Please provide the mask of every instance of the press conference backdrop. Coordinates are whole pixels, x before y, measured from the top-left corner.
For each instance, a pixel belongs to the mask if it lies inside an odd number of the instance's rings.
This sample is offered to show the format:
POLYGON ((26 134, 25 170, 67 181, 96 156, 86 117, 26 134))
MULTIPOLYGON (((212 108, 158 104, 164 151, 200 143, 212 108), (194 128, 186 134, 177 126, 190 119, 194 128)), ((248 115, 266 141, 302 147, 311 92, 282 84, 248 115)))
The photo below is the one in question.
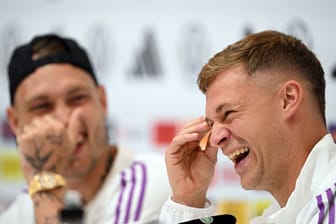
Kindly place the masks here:
MULTIPOLYGON (((59 33, 77 39, 89 52, 94 63, 100 82, 106 86, 109 102, 109 116, 108 123, 111 141, 136 151, 157 151, 162 153, 182 122, 188 119, 204 114, 205 98, 197 88, 196 79, 199 70, 209 57, 229 44, 248 34, 266 29, 274 29, 294 35, 303 40, 319 57, 325 69, 327 84, 327 117, 330 131, 336 128, 336 59, 336 32, 335 28, 336 14, 336 2, 332 0, 319 1, 307 0, 287 0, 272 2, 265 0, 252 1, 198 0, 38 0, 25 1, 15 0, 0 0, 0 180, 0 210, 4 209, 25 186, 20 169, 17 151, 12 134, 7 124, 5 112, 8 102, 6 68, 10 53, 16 45, 30 40, 34 35, 49 32, 59 33)), ((216 174, 208 196, 218 204, 218 211, 233 213, 240 217, 240 224, 246 223, 249 217, 260 213, 269 202, 269 194, 242 190, 239 184, 239 179, 233 170, 231 163, 220 154, 216 174)))

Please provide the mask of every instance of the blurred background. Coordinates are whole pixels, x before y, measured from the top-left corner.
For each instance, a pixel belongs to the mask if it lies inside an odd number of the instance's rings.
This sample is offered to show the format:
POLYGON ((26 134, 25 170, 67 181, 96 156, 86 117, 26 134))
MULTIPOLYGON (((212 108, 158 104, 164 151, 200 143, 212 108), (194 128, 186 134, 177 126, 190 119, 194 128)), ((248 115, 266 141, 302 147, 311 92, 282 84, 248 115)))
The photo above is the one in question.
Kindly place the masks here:
MULTIPOLYGON (((34 35, 50 32, 62 34, 75 39, 87 49, 95 66, 100 82, 106 86, 109 99, 109 117, 108 124, 112 142, 137 151, 154 151, 163 153, 167 145, 184 121, 204 114, 205 98, 197 88, 196 78, 200 69, 213 54, 248 34, 266 29, 274 29, 297 36, 313 50, 320 60, 325 70, 327 83, 327 120, 330 131, 335 131, 336 127, 336 52, 336 32, 335 28, 336 14, 336 1, 332 0, 319 1, 307 0, 285 0, 273 2, 265 0, 246 1, 206 0, 78 0, 32 0, 28 1, 12 0, 0 0, 0 213, 15 198, 16 194, 26 187, 22 177, 15 141, 6 121, 6 108, 9 103, 6 69, 10 54, 15 45, 30 41, 34 35)), ((260 213, 269 204, 270 196, 264 192, 245 191, 240 188, 239 177, 234 173, 231 162, 219 154, 219 162, 209 196, 217 203, 218 211, 236 214, 241 224, 245 224, 250 217, 260 213)))

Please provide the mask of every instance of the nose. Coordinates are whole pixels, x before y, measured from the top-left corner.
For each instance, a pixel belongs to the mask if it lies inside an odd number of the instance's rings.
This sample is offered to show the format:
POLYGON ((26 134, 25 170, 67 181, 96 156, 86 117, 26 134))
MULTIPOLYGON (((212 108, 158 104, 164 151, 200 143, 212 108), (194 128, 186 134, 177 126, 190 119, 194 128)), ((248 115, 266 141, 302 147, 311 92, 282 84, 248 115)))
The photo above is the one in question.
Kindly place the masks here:
POLYGON ((72 112, 72 108, 71 108, 66 105, 62 104, 58 105, 57 105, 54 111, 54 114, 58 120, 65 124, 67 124, 71 113, 72 112))
POLYGON ((222 124, 215 122, 212 127, 212 129, 210 139, 210 144, 215 147, 219 147, 223 148, 227 143, 229 138, 231 134, 229 129, 222 124))

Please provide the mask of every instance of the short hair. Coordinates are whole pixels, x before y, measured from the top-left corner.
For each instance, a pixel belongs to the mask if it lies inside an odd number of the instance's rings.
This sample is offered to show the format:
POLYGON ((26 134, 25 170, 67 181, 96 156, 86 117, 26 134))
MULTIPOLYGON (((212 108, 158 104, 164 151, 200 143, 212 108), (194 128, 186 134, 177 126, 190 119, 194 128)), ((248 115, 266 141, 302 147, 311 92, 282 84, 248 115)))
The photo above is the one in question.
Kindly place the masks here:
POLYGON ((272 70, 291 71, 299 78, 305 80, 311 85, 313 94, 318 104, 321 115, 325 122, 325 81, 323 69, 319 61, 312 51, 307 48, 300 40, 294 37, 277 31, 269 30, 252 34, 231 45, 214 55, 203 67, 198 77, 197 82, 200 89, 205 94, 210 84, 221 71, 232 66, 243 66, 248 75, 252 76, 258 72, 263 72, 272 70))

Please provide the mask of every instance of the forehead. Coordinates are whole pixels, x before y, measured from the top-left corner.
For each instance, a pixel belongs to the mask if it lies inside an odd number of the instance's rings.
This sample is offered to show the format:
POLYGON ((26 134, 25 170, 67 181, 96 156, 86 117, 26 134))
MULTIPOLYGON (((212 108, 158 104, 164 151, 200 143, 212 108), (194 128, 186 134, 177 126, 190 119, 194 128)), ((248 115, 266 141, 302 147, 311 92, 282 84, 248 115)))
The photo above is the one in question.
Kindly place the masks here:
POLYGON ((251 99, 255 91, 251 91, 257 89, 255 84, 243 68, 239 67, 230 67, 220 72, 214 80, 210 84, 207 89, 206 96, 206 114, 211 114, 215 112, 216 108, 221 105, 225 106, 234 105, 240 104, 249 99, 251 99))
POLYGON ((18 87, 16 91, 15 96, 16 102, 18 99, 25 99, 30 98, 36 95, 53 93, 54 92, 63 92, 72 87, 73 86, 80 86, 87 87, 95 85, 93 79, 83 70, 69 64, 49 64, 39 68, 22 81, 18 87))

